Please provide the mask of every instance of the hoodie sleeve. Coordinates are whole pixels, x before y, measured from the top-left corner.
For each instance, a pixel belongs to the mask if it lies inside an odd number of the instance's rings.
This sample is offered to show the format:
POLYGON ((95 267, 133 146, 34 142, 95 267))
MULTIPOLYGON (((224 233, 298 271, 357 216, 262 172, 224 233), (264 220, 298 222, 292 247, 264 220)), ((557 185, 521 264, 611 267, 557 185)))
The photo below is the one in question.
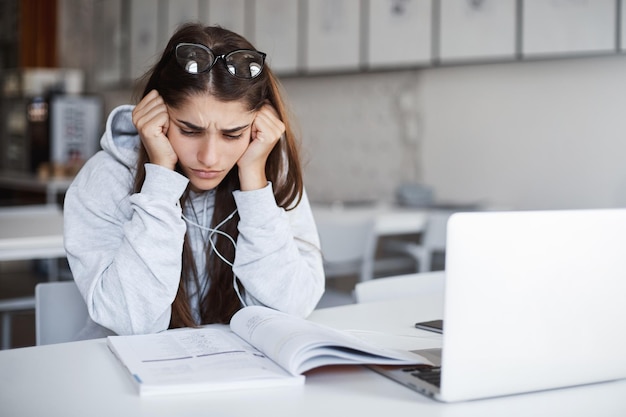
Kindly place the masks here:
POLYGON ((181 253, 186 227, 181 217, 181 209, 178 202, 188 183, 185 177, 173 171, 151 164, 146 164, 146 176, 141 193, 128 194, 132 177, 128 169, 105 152, 100 152, 85 165, 67 192, 64 205, 65 225, 65 246, 72 273, 85 300, 92 320, 118 334, 137 334, 157 332, 168 328, 171 314, 171 304, 177 292, 181 270, 181 253))
POLYGON ((234 195, 240 217, 234 272, 245 287, 246 304, 261 304, 287 313, 305 317, 309 315, 318 303, 324 291, 324 276, 322 259, 318 234, 306 193, 297 207, 287 212, 276 204, 271 183, 265 188, 253 191, 235 191, 234 195))

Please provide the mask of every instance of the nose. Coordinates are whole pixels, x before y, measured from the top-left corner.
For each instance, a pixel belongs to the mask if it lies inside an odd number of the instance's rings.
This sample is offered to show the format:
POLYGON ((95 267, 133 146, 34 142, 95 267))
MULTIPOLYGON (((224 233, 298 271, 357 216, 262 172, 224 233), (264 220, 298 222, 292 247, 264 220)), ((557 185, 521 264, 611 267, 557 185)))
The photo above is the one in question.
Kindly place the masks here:
POLYGON ((216 166, 219 160, 219 141, 212 135, 207 133, 205 137, 201 139, 199 147, 197 153, 197 160, 207 167, 211 167, 216 166))

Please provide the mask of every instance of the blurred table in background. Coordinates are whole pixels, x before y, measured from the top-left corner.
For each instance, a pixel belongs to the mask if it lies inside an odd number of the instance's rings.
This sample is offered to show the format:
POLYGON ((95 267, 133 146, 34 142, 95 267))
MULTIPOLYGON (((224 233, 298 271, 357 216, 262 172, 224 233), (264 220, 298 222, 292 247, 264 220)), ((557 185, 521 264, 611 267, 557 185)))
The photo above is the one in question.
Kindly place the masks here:
POLYGON ((419 234, 424 230, 428 217, 429 209, 423 208, 415 208, 385 204, 327 204, 313 204, 312 209, 316 221, 323 221, 346 215, 363 216, 369 215, 375 218, 376 222, 376 232, 378 236, 409 234, 419 234))
POLYGON ((360 217, 370 216, 375 219, 375 229, 378 241, 378 249, 373 260, 374 266, 374 274, 380 276, 394 275, 399 272, 406 273, 407 268, 414 270, 408 272, 423 272, 442 269, 445 261, 443 257, 435 255, 445 255, 446 228, 447 220, 454 212, 483 210, 483 206, 479 204, 468 204, 442 203, 423 206, 398 205, 386 203, 363 202, 355 203, 313 204, 312 208, 314 216, 318 225, 325 223, 335 223, 343 218, 360 217), (433 263, 434 258, 443 258, 439 262, 433 263))
POLYGON ((61 208, 55 205, 34 205, 32 206, 20 206, 0 207, 0 261, 7 261, 33 259, 43 259, 65 257, 65 252, 63 244, 63 214, 61 208))
MULTIPOLYGON (((381 275, 387 275, 409 270, 413 268, 414 261, 405 256, 401 258, 396 256, 392 257, 381 255, 377 249, 380 242, 388 238, 400 236, 411 241, 418 241, 426 227, 429 216, 429 209, 416 208, 385 204, 366 203, 360 204, 336 204, 312 204, 312 210, 319 230, 326 230, 331 225, 335 225, 347 219, 370 218, 374 220, 375 237, 376 241, 373 249, 366 257, 365 262, 371 265, 371 273, 365 274, 359 279, 364 280, 363 276, 375 277, 381 275)), ((332 258, 334 254, 322 253, 326 257, 332 258)), ((323 252, 326 248, 322 247, 323 252)))
POLYGON ((73 177, 69 177, 42 179, 33 174, 19 173, 0 173, 0 189, 11 190, 18 192, 28 191, 43 194, 45 204, 57 205, 59 196, 63 196, 73 181, 73 177))
MULTIPOLYGON (((0 207, 0 261, 47 260, 47 280, 57 280, 59 275, 56 259, 66 257, 63 241, 63 213, 59 206, 50 204, 44 205, 0 207)), ((5 349, 11 346, 11 316, 14 312, 34 309, 35 303, 34 295, 16 298, 0 298, 0 314, 2 321, 2 332, 0 342, 0 348, 5 349)))

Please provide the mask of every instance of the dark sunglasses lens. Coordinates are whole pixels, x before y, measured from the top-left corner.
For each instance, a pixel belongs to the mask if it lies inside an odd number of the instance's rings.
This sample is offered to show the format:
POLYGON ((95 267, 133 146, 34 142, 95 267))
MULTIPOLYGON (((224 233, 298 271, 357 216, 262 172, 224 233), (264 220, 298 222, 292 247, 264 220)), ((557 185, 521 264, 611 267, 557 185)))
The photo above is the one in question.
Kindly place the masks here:
POLYGON ((248 79, 257 77, 262 71, 264 64, 264 55, 256 51, 240 50, 242 51, 235 51, 229 54, 224 58, 227 69, 233 76, 241 78, 248 78, 248 79))
POLYGON ((194 74, 200 73, 205 71, 213 64, 214 56, 210 51, 197 45, 185 44, 179 44, 176 49, 176 58, 179 64, 188 72, 194 74))

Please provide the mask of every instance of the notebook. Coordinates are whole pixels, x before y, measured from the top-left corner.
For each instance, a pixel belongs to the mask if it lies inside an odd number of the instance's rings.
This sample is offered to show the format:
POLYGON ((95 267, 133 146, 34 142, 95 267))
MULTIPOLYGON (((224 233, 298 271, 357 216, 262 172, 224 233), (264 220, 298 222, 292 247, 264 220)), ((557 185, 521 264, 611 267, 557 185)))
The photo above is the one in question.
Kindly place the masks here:
POLYGON ((409 387, 444 402, 462 401, 567 387, 626 378, 626 235, 626 209, 597 209, 593 210, 566 210, 458 213, 450 217, 447 233, 444 327, 441 350, 419 351, 441 368, 408 370, 396 368, 372 367, 377 371, 409 387), (433 383, 440 377, 440 387, 416 377, 420 375, 433 383))

